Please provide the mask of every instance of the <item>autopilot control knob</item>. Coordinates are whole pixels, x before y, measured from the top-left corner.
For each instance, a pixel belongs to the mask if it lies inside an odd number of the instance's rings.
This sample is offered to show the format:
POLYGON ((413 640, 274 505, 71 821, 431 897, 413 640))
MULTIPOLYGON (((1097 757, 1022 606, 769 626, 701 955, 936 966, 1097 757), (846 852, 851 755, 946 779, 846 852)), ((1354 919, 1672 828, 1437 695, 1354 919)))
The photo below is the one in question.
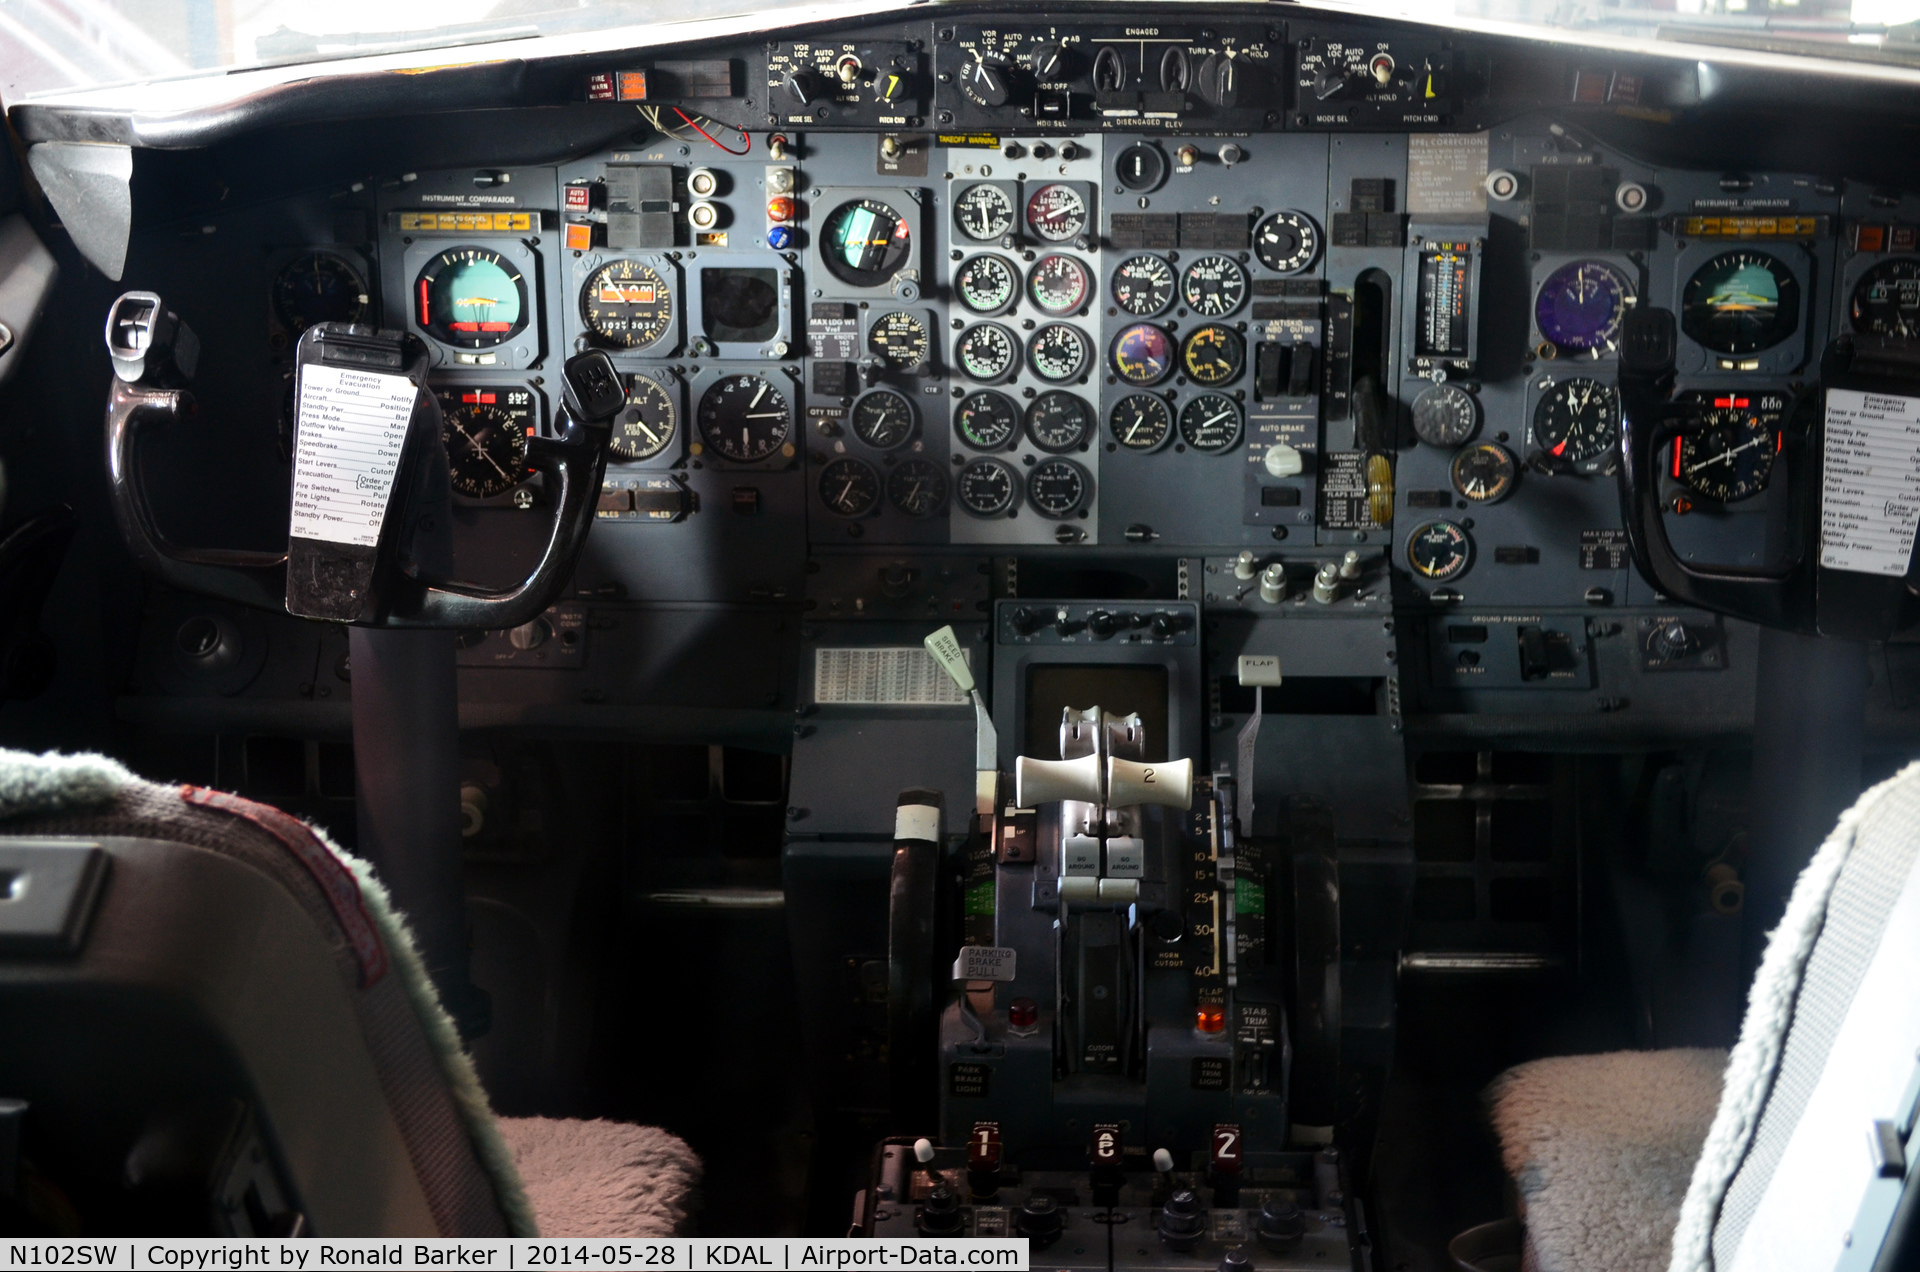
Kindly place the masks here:
POLYGON ((943 1183, 932 1188, 916 1211, 916 1228, 926 1236, 955 1236, 961 1232, 965 1217, 957 1194, 943 1183))
POLYGON ((1189 623, 1185 615, 1163 611, 1154 614, 1150 622, 1151 629, 1156 638, 1166 639, 1185 629, 1189 623))
POLYGON ((1157 1227, 1161 1240, 1168 1248, 1178 1252, 1192 1251, 1205 1235, 1206 1219, 1205 1207, 1192 1189, 1180 1189, 1173 1193, 1161 1209, 1157 1227))
POLYGON ((1014 1225, 1017 1235, 1025 1237, 1036 1247, 1044 1249, 1058 1239, 1064 1227, 1064 1216, 1055 1197, 1048 1194, 1036 1194, 1029 1197, 1014 1216, 1014 1225))
POLYGON ((1209 105, 1222 108, 1232 108, 1240 104, 1247 91, 1247 68, 1240 60, 1221 54, 1212 54, 1202 61, 1195 75, 1195 89, 1209 105))
POLYGON ((1305 1234, 1305 1219, 1299 1207, 1291 1201, 1270 1195, 1263 1205, 1256 1222, 1256 1234, 1261 1245, 1271 1251, 1282 1252, 1296 1248, 1305 1234))
POLYGON ((1343 68, 1336 64, 1329 63, 1323 65, 1314 75, 1311 85, 1311 91, 1316 101, 1329 101, 1345 93, 1351 84, 1343 68))
POLYGON ((997 58, 979 59, 960 73, 960 88, 964 95, 980 106, 991 108, 1005 106, 1012 96, 1009 70, 1005 62, 997 58))
POLYGON ((1067 45, 1059 43, 1046 43, 1037 47, 1030 59, 1030 64, 1037 78, 1043 81, 1056 83, 1070 79, 1074 73, 1074 60, 1072 51, 1067 45))
POLYGON ((812 70, 798 68, 787 71, 782 80, 782 88, 786 95, 798 105, 809 106, 824 93, 825 87, 819 75, 812 70))
POLYGON ((1091 634, 1102 639, 1110 637, 1118 630, 1119 621, 1114 614, 1106 611, 1095 611, 1087 617, 1087 627, 1091 634))
POLYGON ((1691 654, 1699 648, 1700 642, 1696 634, 1682 621, 1676 619, 1657 624, 1648 639, 1648 650, 1663 661, 1671 661, 1691 654))
POLYGON ((1014 632, 1019 635, 1029 635, 1038 628, 1040 619, 1031 610, 1023 606, 1013 609, 1008 616, 1008 621, 1014 632))

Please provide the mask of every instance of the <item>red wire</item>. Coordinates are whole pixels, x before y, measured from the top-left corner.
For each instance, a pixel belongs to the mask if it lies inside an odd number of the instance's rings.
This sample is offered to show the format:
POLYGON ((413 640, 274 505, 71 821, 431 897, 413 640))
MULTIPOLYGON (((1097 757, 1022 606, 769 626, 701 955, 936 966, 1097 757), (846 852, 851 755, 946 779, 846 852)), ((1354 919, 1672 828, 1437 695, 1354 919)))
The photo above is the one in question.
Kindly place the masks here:
POLYGON ((684 122, 695 129, 703 137, 726 153, 737 156, 747 154, 751 147, 751 136, 744 130, 736 130, 741 132, 744 144, 740 150, 733 150, 718 141, 690 116, 676 106, 671 108, 684 122))

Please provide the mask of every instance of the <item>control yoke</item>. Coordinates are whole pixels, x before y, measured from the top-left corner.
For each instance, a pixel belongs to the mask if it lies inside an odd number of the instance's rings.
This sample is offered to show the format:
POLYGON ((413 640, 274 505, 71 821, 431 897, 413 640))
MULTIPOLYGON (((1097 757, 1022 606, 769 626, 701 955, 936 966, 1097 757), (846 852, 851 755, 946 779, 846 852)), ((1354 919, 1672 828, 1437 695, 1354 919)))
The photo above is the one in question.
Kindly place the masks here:
POLYGON ((135 446, 142 431, 154 426, 189 426, 196 409, 189 389, 200 347, 190 328, 153 292, 133 291, 118 297, 108 313, 105 336, 115 373, 105 418, 111 498, 122 535, 143 567, 175 587, 260 608, 371 627, 507 629, 529 622, 554 602, 568 580, 592 523, 606 458, 610 420, 626 403, 618 376, 603 351, 578 354, 564 366, 565 397, 551 437, 528 437, 525 462, 546 476, 554 492, 555 520, 534 571, 515 587, 491 589, 429 577, 419 558, 434 556, 415 543, 434 521, 420 512, 448 497, 439 405, 424 379, 429 358, 417 337, 357 324, 321 323, 304 333, 297 350, 294 508, 288 550, 280 552, 190 548, 170 542, 157 527, 142 484, 135 446))

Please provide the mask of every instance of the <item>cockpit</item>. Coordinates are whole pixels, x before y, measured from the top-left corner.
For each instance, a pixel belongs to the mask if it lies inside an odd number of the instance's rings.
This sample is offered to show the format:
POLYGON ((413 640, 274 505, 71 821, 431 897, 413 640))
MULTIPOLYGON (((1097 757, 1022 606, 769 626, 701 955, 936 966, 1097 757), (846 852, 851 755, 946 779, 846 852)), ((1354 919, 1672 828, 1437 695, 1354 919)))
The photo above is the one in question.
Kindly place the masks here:
POLYGON ((1032 1266, 1081 1272, 1915 1267, 1920 848, 1920 309, 1920 62, 1909 26, 1845 5, 1450 6, 1444 15, 1340 3, 848 3, 675 14, 645 3, 336 15, 259 7, 31 3, 0 29, 10 147, 0 175, 0 1235, 1025 1238, 1032 1266))

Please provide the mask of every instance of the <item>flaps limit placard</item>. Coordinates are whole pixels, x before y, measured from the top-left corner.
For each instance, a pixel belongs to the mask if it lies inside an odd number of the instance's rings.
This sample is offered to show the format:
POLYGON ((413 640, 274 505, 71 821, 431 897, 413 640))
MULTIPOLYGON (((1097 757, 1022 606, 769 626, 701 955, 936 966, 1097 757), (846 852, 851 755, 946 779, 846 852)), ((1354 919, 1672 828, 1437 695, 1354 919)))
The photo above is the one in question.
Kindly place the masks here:
POLYGON ((1823 568, 1895 577, 1907 574, 1920 521, 1920 398, 1834 388, 1828 391, 1826 407, 1820 564, 1823 568))

